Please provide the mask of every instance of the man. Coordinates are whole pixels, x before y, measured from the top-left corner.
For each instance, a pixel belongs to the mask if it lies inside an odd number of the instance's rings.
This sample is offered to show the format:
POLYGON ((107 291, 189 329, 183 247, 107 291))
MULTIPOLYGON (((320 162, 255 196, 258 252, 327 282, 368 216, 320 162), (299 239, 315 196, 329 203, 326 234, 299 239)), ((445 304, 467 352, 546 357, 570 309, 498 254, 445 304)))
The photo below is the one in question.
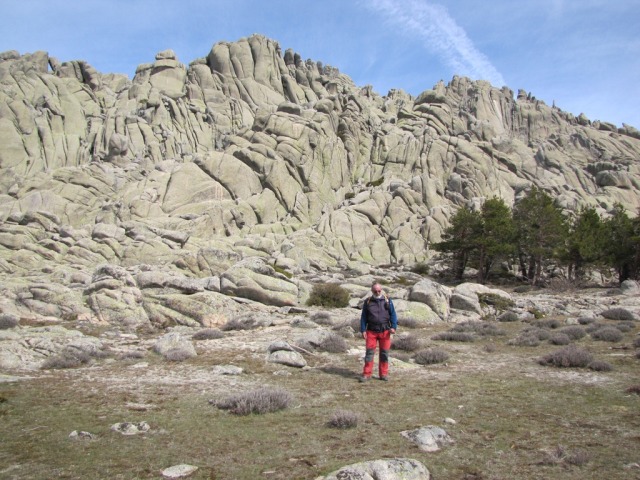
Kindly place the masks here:
POLYGON ((375 353, 377 343, 379 343, 379 378, 384 381, 388 381, 389 353, 391 342, 391 335, 396 333, 397 325, 397 317, 393 303, 382 291, 382 287, 378 282, 371 286, 372 295, 365 300, 362 310, 360 331, 366 342, 366 351, 363 372, 360 381, 365 382, 371 379, 375 353))

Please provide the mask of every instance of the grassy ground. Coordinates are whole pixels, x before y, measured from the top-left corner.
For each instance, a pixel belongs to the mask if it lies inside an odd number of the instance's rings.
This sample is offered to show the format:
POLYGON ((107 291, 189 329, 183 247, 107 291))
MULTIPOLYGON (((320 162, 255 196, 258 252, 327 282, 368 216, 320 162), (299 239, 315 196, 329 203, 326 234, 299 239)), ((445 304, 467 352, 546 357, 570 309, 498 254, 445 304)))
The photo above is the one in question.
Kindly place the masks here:
MULTIPOLYGON (((640 469, 628 466, 640 460, 640 396, 624 392, 628 387, 640 384, 639 361, 631 344, 638 332, 637 326, 619 343, 596 342, 587 337, 575 343, 614 365, 612 372, 595 372, 583 369, 559 369, 537 365, 536 358, 559 348, 544 342, 540 347, 517 347, 506 344, 526 325, 517 322, 499 325, 508 334, 467 343, 435 342, 429 337, 449 327, 445 325, 410 331, 424 343, 446 349, 451 357, 446 365, 404 367, 401 363, 392 364, 390 382, 357 383, 361 367, 359 356, 318 354, 307 358, 312 368, 301 370, 265 363, 263 352, 255 349, 226 351, 225 340, 198 343, 199 357, 178 364, 166 362, 151 354, 146 360, 150 365, 143 369, 132 368, 132 362, 101 360, 90 368, 49 371, 30 380, 0 384, 0 479, 84 478, 113 479, 159 478, 162 469, 185 462, 199 467, 196 479, 312 479, 350 463, 387 457, 410 457, 422 461, 437 479, 619 479, 640 478, 640 469), (291 409, 262 415, 236 416, 211 405, 208 401, 223 398, 230 392, 245 391, 259 385, 281 386, 296 397, 291 409), (456 442, 436 453, 425 453, 399 435, 401 431, 432 424, 444 428, 456 442), (144 420, 152 426, 148 434, 126 437, 109 429, 115 422, 144 420), (326 426, 337 409, 358 412, 361 420, 356 428, 341 430, 326 426), (207 376, 213 364, 231 363, 245 368, 245 374, 234 378, 207 376), (72 430, 88 431, 97 436, 94 441, 72 441, 67 437, 72 430), (457 422, 453 425, 443 423, 448 416, 457 422)), ((350 346, 362 347, 362 340, 353 339, 350 346)))

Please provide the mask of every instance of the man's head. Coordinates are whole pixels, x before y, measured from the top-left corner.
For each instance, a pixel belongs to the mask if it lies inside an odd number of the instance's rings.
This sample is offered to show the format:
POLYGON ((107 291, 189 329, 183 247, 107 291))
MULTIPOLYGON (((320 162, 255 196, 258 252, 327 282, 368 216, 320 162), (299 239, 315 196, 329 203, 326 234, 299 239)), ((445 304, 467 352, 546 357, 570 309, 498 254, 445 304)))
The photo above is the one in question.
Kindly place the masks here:
POLYGON ((378 296, 382 294, 382 286, 378 283, 374 283, 371 288, 372 293, 376 296, 378 296))

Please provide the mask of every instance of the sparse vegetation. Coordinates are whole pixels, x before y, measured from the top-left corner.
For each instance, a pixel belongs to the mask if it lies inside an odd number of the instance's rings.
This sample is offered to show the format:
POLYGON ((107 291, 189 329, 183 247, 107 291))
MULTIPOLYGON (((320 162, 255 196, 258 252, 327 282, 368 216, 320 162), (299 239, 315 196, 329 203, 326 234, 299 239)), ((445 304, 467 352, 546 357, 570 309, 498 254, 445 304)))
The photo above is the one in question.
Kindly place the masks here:
POLYGON ((333 325, 333 321, 331 315, 327 312, 316 312, 311 316, 311 320, 315 323, 319 325, 331 326, 333 325))
POLYGON ((500 295, 489 293, 485 293, 483 294, 478 294, 478 297, 480 304, 485 306, 489 305, 494 307, 497 311, 502 312, 514 307, 514 303, 511 299, 504 297, 500 295))
POLYGON ((578 319, 578 323, 581 325, 588 325, 593 323, 596 322, 596 318, 594 317, 579 317, 578 319))
POLYGON ((613 370, 613 366, 609 363, 605 361, 599 360, 595 360, 591 362, 590 362, 587 367, 592 370, 602 372, 606 372, 611 371, 613 370))
POLYGON ((508 345, 516 346, 535 347, 539 346, 541 342, 537 335, 531 332, 524 332, 515 338, 508 341, 508 345))
POLYGON ((281 388, 275 387, 262 387, 257 389, 247 392, 230 396, 223 400, 215 403, 218 408, 227 410, 236 415, 263 414, 279 411, 288 408, 291 404, 293 400, 293 396, 287 391, 281 388))
POLYGON ((198 331, 192 335, 192 340, 204 340, 219 339, 224 337, 224 334, 220 329, 207 328, 198 331))
POLYGON ((607 319, 614 320, 628 320, 632 321, 636 319, 633 313, 625 308, 615 307, 601 312, 601 316, 607 319))
POLYGON ((420 347, 420 340, 416 337, 410 334, 403 334, 393 337, 391 348, 395 350, 400 350, 408 352, 412 352, 418 350, 420 347))
POLYGON ((357 413, 347 410, 337 410, 332 416, 327 425, 332 428, 344 429, 353 428, 357 427, 359 420, 359 416, 357 413))
POLYGON ((480 322, 469 321, 456 324, 452 329, 451 327, 450 332, 459 332, 476 334, 480 336, 502 336, 506 334, 506 332, 499 328, 495 324, 487 322, 480 322))
POLYGON ((636 337, 633 342, 633 346, 636 348, 640 348, 640 337, 636 337))
POLYGON ((449 354, 444 350, 437 348, 429 348, 418 351, 414 356, 414 359, 416 363, 423 365, 428 365, 441 363, 446 362, 449 358, 449 354))
POLYGON ((401 327, 411 329, 419 328, 420 326, 420 322, 416 319, 413 317, 403 317, 398 320, 398 324, 400 328, 401 327))
POLYGON ((325 284, 315 284, 312 289, 307 305, 312 306, 320 306, 334 308, 343 308, 348 306, 350 297, 349 292, 336 284, 327 283, 325 284))
POLYGON ((640 384, 636 384, 629 387, 625 390, 625 392, 631 394, 640 395, 640 384))
POLYGON ((506 311, 501 314, 497 317, 497 321, 502 322, 515 322, 519 320, 519 318, 518 314, 512 311, 506 311))
POLYGON ((616 328, 608 326, 605 326, 591 333, 591 337, 595 340, 610 342, 612 343, 621 341, 624 336, 622 332, 616 328))
POLYGON ((571 340, 579 340, 586 336, 586 333, 584 329, 578 326, 572 325, 574 326, 568 326, 560 329, 558 333, 566 334, 571 340))
POLYGON ((424 263, 416 263, 411 269, 412 272, 424 276, 429 274, 430 268, 428 264, 424 263))
POLYGON ((594 360, 592 354, 583 349, 571 345, 551 353, 541 358, 539 361, 540 365, 551 366, 561 368, 585 368, 594 360))
POLYGON ((586 451, 578 450, 572 452, 567 450, 564 446, 559 445, 555 448, 545 452, 545 458, 539 463, 542 465, 555 465, 562 464, 580 466, 587 464, 589 461, 589 455, 586 451))
POLYGON ((432 336, 432 340, 446 341, 459 342, 472 342, 476 339, 472 334, 464 332, 459 332, 450 331, 446 332, 443 332, 439 334, 432 336))
POLYGON ((324 338, 321 342, 317 347, 318 350, 327 352, 332 353, 345 353, 348 349, 348 345, 343 337, 336 333, 330 331, 330 334, 324 338))
POLYGON ((222 331, 247 330, 252 330, 257 328, 262 325, 253 315, 245 315, 230 319, 221 328, 222 331))
POLYGON ((632 323, 624 321, 625 322, 617 323, 614 327, 623 333, 627 333, 631 331, 635 328, 635 325, 632 323))
POLYGON ((163 358, 168 361, 175 362, 181 362, 186 360, 195 356, 193 352, 184 348, 177 347, 179 348, 174 348, 167 351, 163 354, 163 358))
POLYGON ((550 336, 549 341, 551 344, 556 345, 567 345, 571 343, 571 339, 567 334, 560 332, 555 332, 550 336))
POLYGON ((62 369, 75 368, 88 363, 91 361, 91 356, 86 352, 77 349, 67 348, 59 354, 48 358, 43 363, 41 367, 43 369, 62 369))
POLYGON ((147 355, 145 351, 137 350, 130 350, 120 354, 118 357, 121 360, 138 360, 143 358, 147 355))

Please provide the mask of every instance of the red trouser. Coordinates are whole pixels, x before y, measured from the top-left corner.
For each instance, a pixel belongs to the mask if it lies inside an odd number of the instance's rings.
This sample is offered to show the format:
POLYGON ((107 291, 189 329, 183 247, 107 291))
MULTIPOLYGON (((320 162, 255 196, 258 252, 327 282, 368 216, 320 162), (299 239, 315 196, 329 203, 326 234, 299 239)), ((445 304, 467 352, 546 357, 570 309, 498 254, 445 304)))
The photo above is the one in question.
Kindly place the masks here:
POLYGON ((366 350, 364 367, 363 372, 363 377, 371 377, 373 370, 374 360, 376 345, 379 341, 379 373, 380 377, 385 377, 388 375, 389 361, 389 352, 391 344, 391 333, 389 329, 383 332, 374 332, 367 330, 366 333, 366 350))

